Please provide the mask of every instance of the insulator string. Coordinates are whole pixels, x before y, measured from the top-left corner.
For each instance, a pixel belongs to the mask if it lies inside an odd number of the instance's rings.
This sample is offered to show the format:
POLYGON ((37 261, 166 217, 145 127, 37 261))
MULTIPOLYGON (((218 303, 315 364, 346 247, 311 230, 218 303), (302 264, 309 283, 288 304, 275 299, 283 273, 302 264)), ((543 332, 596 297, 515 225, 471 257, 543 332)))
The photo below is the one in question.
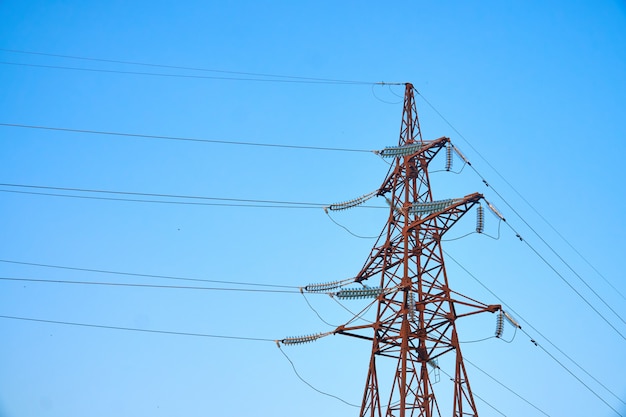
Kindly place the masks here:
POLYGON ((344 210, 351 208, 356 207, 367 201, 378 194, 378 190, 377 190, 364 195, 348 201, 334 204, 324 207, 325 210, 337 211, 344 210))
POLYGON ((501 338, 503 334, 504 328, 504 315, 502 311, 503 310, 499 310, 496 321, 496 325, 495 336, 497 338, 501 338))
POLYGON ((477 215, 476 232, 482 234, 484 231, 484 211, 483 206, 479 204, 477 207, 477 215))

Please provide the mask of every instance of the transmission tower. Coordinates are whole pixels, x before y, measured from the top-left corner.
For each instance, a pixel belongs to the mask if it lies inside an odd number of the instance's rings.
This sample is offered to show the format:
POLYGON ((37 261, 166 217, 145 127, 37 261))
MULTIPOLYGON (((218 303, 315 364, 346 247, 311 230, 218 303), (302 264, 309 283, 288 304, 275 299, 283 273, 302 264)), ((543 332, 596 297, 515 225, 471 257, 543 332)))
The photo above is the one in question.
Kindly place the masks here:
POLYGON ((454 372, 451 376, 454 386, 452 413, 454 417, 479 415, 476 406, 457 337, 456 322, 458 318, 483 312, 495 312, 500 310, 500 305, 487 305, 459 294, 451 290, 446 272, 441 244, 442 236, 465 214, 484 198, 477 193, 458 198, 434 201, 430 185, 428 168, 431 160, 444 149, 450 162, 452 145, 449 138, 442 137, 431 141, 422 140, 412 84, 406 84, 402 122, 398 146, 386 148, 378 153, 382 156, 394 158, 395 161, 376 195, 385 197, 390 206, 388 220, 364 265, 353 281, 364 284, 367 279, 378 280, 376 320, 364 325, 342 325, 333 332, 370 340, 372 344, 371 355, 360 413, 361 417, 441 416, 441 412, 434 392, 431 371, 438 370, 438 359, 447 352, 456 357, 454 372), (382 360, 391 362, 391 373, 385 381, 389 398, 382 398, 386 393, 379 389, 379 380, 383 381, 384 371, 390 369, 379 364, 382 360))

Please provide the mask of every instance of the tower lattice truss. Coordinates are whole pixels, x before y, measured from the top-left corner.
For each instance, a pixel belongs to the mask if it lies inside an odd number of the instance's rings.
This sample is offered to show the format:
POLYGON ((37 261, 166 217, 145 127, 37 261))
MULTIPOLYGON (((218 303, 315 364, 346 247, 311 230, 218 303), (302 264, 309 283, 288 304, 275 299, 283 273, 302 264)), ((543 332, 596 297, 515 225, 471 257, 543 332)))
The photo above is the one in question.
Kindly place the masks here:
POLYGON ((354 282, 379 286, 377 296, 375 321, 364 325, 343 325, 332 332, 371 340, 372 348, 364 394, 361 405, 360 416, 430 417, 442 415, 433 390, 434 370, 438 370, 438 358, 447 353, 456 357, 454 372, 451 376, 454 386, 452 416, 478 416, 457 336, 456 319, 486 311, 495 312, 500 310, 500 305, 487 305, 459 294, 450 289, 445 267, 441 242, 443 235, 465 214, 484 197, 476 192, 461 198, 433 201, 428 172, 429 163, 441 150, 451 147, 449 138, 444 137, 430 141, 422 140, 412 85, 406 84, 402 122, 398 146, 385 149, 378 154, 395 160, 385 180, 375 194, 386 198, 390 206, 388 221, 354 282), (392 362, 396 370, 388 376, 388 366, 382 367, 380 361, 392 362), (381 392, 379 381, 384 382, 385 392, 381 392))

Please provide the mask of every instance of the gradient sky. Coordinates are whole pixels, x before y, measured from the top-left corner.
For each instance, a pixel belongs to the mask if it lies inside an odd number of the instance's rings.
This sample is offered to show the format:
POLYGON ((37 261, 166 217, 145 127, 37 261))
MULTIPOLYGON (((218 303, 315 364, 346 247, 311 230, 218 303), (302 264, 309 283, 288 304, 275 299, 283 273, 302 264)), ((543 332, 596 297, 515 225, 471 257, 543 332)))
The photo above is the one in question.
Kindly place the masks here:
MULTIPOLYGON (((360 269, 374 243, 372 239, 385 226, 386 210, 358 208, 334 214, 331 221, 321 208, 271 208, 177 203, 225 203, 221 201, 53 190, 41 187, 329 204, 350 199, 377 189, 387 173, 388 163, 372 153, 255 146, 83 133, 23 127, 32 126, 269 144, 375 150, 398 143, 403 86, 379 86, 376 82, 414 83, 424 140, 447 135, 472 163, 473 170, 456 157, 453 173, 432 173, 435 200, 482 192, 508 219, 505 224, 487 213, 485 235, 473 234, 473 213, 454 227, 444 245, 451 288, 489 304, 504 303, 524 331, 507 326, 502 340, 494 339, 495 315, 458 320, 457 326, 480 416, 626 416, 626 285, 623 271, 626 191, 623 168, 626 139, 626 5, 623 1, 341 2, 13 1, 0 1, 0 404, 1 417, 168 416, 356 416, 363 393, 370 349, 367 342, 338 335, 301 345, 278 348, 273 340, 333 330, 367 305, 366 299, 339 303, 324 295, 300 295, 298 286, 353 277, 360 269), (85 270, 103 270, 263 285, 245 285, 99 273, 85 270), (68 284, 60 281, 211 287, 219 290, 68 284), (314 83, 295 77, 358 81, 352 84, 314 83), (188 335, 83 326, 77 324, 181 333, 188 335), (295 292, 255 292, 242 289, 282 290, 287 285, 295 292), (8 279, 56 280, 52 283, 8 279)), ((451 384, 443 373, 435 387, 442 415, 450 415, 451 384)), ((440 361, 441 369, 452 374, 450 358, 440 361)), ((432 168, 445 166, 441 157, 432 168)))

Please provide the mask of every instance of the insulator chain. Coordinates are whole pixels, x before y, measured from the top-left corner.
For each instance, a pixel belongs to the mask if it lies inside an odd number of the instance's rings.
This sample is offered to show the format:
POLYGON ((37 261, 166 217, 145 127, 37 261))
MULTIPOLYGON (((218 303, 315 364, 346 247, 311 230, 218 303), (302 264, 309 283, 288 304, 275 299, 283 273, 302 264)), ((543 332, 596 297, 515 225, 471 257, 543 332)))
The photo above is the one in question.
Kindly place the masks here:
POLYGON ((420 150, 424 145, 424 143, 420 142, 419 143, 407 144, 408 145, 399 146, 387 147, 380 151, 374 151, 379 155, 384 158, 398 157, 410 155, 414 154, 420 150))
POLYGON ((441 211, 445 209, 451 205, 460 201, 463 199, 447 199, 443 200, 428 202, 418 203, 414 203, 409 210, 409 214, 418 215, 430 214, 441 211))
POLYGON ((506 220, 503 215, 499 212, 493 204, 486 200, 485 201, 492 212, 495 215, 503 221, 507 221, 506 220))
POLYGON ((477 233, 483 233, 484 231, 484 210, 482 206, 483 205, 478 205, 477 208, 476 230, 477 233))
POLYGON ((354 283, 354 278, 350 278, 352 279, 347 279, 343 280, 324 283, 308 284, 303 289, 308 292, 327 292, 331 290, 336 289, 349 284, 354 283))
POLYGON ((367 287, 363 288, 353 289, 348 289, 342 290, 336 293, 335 296, 340 299, 353 299, 374 298, 378 297, 382 292, 383 294, 383 289, 379 287, 367 287))
POLYGON ((413 292, 409 292, 408 297, 408 316, 411 321, 415 321, 415 311, 416 305, 414 296, 413 292))
POLYGON ((452 145, 452 147, 454 151, 466 164, 471 166, 471 164, 468 159, 464 156, 456 146, 452 145))
POLYGON ((449 141, 446 146, 446 161, 445 170, 449 172, 452 168, 453 160, 453 152, 452 154, 453 149, 451 144, 449 141))
POLYGON ((358 206, 370 199, 378 194, 378 190, 374 191, 354 199, 344 202, 333 204, 323 208, 326 210, 337 211, 344 210, 358 206))
POLYGON ((504 314, 502 310, 501 309, 498 313, 496 323, 495 337, 500 339, 503 334, 504 328, 504 314))
POLYGON ((332 334, 332 332, 327 332, 325 333, 321 333, 310 335, 301 336, 284 338, 284 339, 277 341, 285 345, 289 345, 302 344, 312 342, 328 335, 332 334))

